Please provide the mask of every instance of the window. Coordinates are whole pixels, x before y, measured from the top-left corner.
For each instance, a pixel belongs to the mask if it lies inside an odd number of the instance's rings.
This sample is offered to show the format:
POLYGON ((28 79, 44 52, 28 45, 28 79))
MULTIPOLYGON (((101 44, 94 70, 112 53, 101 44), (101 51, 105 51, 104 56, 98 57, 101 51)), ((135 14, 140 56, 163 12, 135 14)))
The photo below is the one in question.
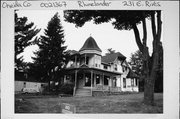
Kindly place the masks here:
POLYGON ((114 70, 117 71, 117 64, 114 65, 114 70))
POLYGON ((26 82, 24 82, 24 89, 26 86, 26 82))
POLYGON ((98 75, 96 75, 96 84, 100 84, 100 76, 98 75))
POLYGON ((123 88, 126 88, 126 78, 123 78, 123 88))
POLYGON ((108 83, 109 77, 105 76, 104 77, 104 85, 108 85, 108 83))
POLYGON ((89 57, 86 57, 86 65, 90 64, 89 63, 89 57))
POLYGON ((108 69, 107 65, 104 65, 104 69, 108 69))
POLYGON ((125 72, 125 67, 123 65, 122 68, 123 72, 125 72))
POLYGON ((113 79, 113 87, 116 87, 117 85, 117 80, 115 76, 113 79))
POLYGON ((67 75, 66 80, 70 80, 70 76, 68 76, 67 75))
POLYGON ((134 79, 131 79, 131 86, 134 86, 134 79))
POLYGON ((139 85, 137 83, 137 79, 135 79, 135 86, 139 85))

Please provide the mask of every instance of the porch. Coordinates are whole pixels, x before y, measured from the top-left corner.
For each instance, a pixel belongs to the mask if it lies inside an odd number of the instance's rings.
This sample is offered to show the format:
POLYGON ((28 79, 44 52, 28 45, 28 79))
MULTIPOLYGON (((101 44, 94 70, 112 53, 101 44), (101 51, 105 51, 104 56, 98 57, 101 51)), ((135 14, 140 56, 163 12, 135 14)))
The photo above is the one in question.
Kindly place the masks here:
POLYGON ((117 77, 121 75, 120 73, 107 71, 99 69, 93 68, 77 68, 72 70, 66 71, 65 78, 64 80, 66 81, 69 80, 69 81, 74 83, 74 90, 73 95, 76 96, 91 96, 93 95, 93 91, 112 92, 119 92, 121 91, 121 87, 117 87, 117 77))

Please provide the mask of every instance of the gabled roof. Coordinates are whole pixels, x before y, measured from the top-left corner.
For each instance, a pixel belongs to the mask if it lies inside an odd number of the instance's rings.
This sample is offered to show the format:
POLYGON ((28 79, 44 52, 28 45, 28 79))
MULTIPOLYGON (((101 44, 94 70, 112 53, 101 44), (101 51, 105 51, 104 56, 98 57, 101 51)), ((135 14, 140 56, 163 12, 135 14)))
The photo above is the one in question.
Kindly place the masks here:
POLYGON ((115 61, 116 57, 117 58, 124 60, 127 58, 119 52, 115 52, 117 53, 107 54, 106 56, 102 56, 102 62, 106 63, 110 63, 115 61))
POLYGON ((74 50, 70 50, 66 51, 71 55, 74 55, 80 53, 78 51, 74 50))
POLYGON ((96 50, 102 52, 98 45, 97 44, 93 37, 90 36, 85 42, 81 49, 78 51, 89 50, 96 50))
POLYGON ((128 78, 139 78, 137 74, 135 73, 130 69, 128 74, 127 77, 128 78))
POLYGON ((124 60, 122 65, 123 65, 130 68, 130 67, 129 63, 125 60, 124 60))

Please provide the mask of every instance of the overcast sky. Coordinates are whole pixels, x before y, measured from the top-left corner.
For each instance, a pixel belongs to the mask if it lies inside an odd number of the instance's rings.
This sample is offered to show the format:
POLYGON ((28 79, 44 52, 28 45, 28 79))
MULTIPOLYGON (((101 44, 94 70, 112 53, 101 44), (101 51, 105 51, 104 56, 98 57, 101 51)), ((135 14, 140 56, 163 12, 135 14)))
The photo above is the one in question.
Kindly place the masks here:
MULTIPOLYGON (((98 25, 92 23, 94 22, 88 22, 82 27, 75 28, 75 24, 65 22, 63 16, 63 11, 59 10, 60 11, 50 10, 20 10, 17 12, 19 17, 25 16, 27 17, 29 22, 34 22, 34 23, 37 27, 42 29, 38 35, 43 35, 44 31, 44 30, 47 26, 47 24, 57 11, 61 17, 61 20, 64 31, 65 37, 65 45, 67 45, 67 49, 72 50, 76 50, 78 51, 83 45, 86 39, 91 35, 95 40, 102 51, 102 56, 106 53, 108 48, 111 48, 118 52, 121 52, 125 57, 126 55, 128 62, 131 55, 131 53, 135 52, 138 48, 136 44, 133 30, 128 31, 122 30, 118 30, 114 29, 112 25, 109 23, 105 23, 98 25)), ((33 52, 32 51, 38 50, 38 46, 33 46, 26 48, 24 53, 24 58, 26 62, 32 61, 31 56, 33 56, 33 52)), ((150 46, 150 50, 151 52, 152 43, 151 38, 152 40, 152 35, 149 19, 147 22, 148 34, 147 35, 148 41, 148 46, 150 46)), ((142 31, 142 27, 141 25, 137 26, 139 27, 140 31, 142 31)))

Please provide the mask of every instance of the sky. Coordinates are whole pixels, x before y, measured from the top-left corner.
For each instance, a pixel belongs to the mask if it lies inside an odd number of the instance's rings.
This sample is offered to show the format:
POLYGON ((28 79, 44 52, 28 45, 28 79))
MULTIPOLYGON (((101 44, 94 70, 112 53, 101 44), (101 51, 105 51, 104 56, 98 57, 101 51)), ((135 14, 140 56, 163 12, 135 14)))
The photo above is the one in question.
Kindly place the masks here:
MULTIPOLYGON (((86 22, 84 26, 80 27, 75 27, 75 24, 69 23, 64 21, 63 15, 63 11, 61 10, 20 10, 17 12, 19 17, 23 17, 24 16, 28 18, 28 22, 34 22, 34 23, 37 28, 41 28, 41 30, 38 34, 38 36, 43 35, 45 27, 47 29, 47 25, 50 20, 54 15, 57 11, 59 13, 64 31, 65 37, 65 46, 66 44, 68 50, 75 50, 79 51, 80 47, 81 48, 88 37, 92 36, 95 40, 102 51, 102 56, 106 53, 108 48, 111 48, 117 52, 119 52, 123 54, 123 55, 127 57, 127 61, 129 61, 131 54, 138 50, 137 44, 136 44, 133 30, 128 31, 126 30, 115 30, 111 23, 104 23, 97 25, 92 22, 86 22)), ((26 62, 30 62, 32 61, 31 56, 34 56, 32 51, 37 51, 39 47, 35 46, 30 46, 25 49, 23 54, 25 63, 26 62)), ((150 46, 150 53, 151 51, 152 43, 151 38, 152 40, 152 35, 151 28, 149 20, 147 20, 147 30, 148 46, 150 46)), ((142 33, 142 27, 140 24, 138 27, 140 31, 140 36, 142 36, 141 31, 142 33)))

